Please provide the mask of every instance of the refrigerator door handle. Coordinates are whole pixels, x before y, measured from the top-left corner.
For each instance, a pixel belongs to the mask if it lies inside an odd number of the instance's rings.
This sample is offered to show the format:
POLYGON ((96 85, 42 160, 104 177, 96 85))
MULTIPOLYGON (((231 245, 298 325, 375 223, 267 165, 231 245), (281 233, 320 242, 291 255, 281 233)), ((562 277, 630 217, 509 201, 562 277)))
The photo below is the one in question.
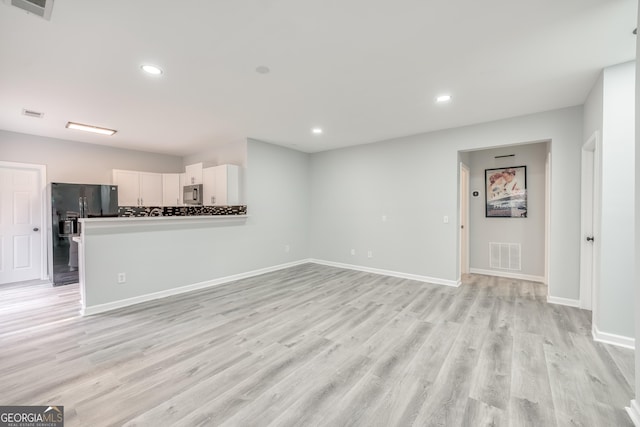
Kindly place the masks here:
POLYGON ((88 206, 87 199, 88 198, 84 197, 84 206, 83 217, 87 218, 87 214, 88 206))
POLYGON ((79 197, 79 211, 80 217, 84 217, 84 209, 83 198, 81 197, 79 197))

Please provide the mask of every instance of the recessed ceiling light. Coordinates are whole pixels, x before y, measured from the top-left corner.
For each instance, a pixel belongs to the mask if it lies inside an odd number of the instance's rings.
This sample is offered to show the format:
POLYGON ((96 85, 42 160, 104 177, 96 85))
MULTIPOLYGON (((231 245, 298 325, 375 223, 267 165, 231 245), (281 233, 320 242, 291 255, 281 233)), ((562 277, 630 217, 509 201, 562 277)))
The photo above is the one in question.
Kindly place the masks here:
POLYGON ((323 133, 323 130, 320 128, 316 127, 311 130, 313 134, 314 134, 318 135, 323 133))
POLYGON ((256 72, 260 74, 266 74, 270 73, 270 69, 266 66, 259 66, 256 68, 256 72))
POLYGON ((110 136, 118 132, 115 130, 88 125, 77 123, 72 122, 68 122, 65 127, 71 129, 80 130, 88 132, 96 133, 110 136))
POLYGON ((141 68, 144 71, 149 74, 156 75, 160 75, 164 72, 159 67, 152 65, 146 64, 148 65, 142 65, 141 68))
POLYGON ((451 95, 445 94, 443 95, 441 95, 436 98, 436 102, 441 103, 447 102, 451 100, 451 95))

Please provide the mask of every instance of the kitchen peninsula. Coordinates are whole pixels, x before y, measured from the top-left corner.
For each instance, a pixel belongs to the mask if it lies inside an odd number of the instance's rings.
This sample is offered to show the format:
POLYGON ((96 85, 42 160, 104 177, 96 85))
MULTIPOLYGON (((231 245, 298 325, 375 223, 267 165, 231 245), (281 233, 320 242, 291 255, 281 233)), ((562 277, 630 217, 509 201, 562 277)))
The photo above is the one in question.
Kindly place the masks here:
POLYGON ((83 315, 95 314, 138 303, 215 285, 222 281, 210 278, 232 277, 242 271, 230 259, 241 256, 244 250, 244 239, 235 237, 247 234, 242 229, 247 224, 246 205, 238 206, 209 207, 195 206, 167 208, 137 207, 126 216, 99 218, 83 218, 79 220, 81 232, 80 236, 73 239, 78 243, 81 302, 83 315))

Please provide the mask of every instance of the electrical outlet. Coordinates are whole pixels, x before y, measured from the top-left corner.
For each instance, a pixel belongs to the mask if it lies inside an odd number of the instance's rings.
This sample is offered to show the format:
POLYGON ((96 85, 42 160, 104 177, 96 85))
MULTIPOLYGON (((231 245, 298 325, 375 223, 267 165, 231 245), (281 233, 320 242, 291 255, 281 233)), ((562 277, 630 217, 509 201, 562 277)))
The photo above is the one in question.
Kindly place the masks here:
POLYGON ((356 250, 355 249, 351 249, 350 253, 352 254, 350 255, 355 255, 356 254, 356 250))
POLYGON ((117 278, 117 283, 120 284, 126 283, 126 273, 122 272, 123 273, 118 273, 117 278))
POLYGON ((373 251, 371 250, 369 250, 367 254, 368 258, 372 258, 373 256, 373 251))
POLYGON ((284 250, 286 253, 290 252, 290 245, 288 244, 286 244, 284 248, 284 250))
POLYGON ((443 219, 443 223, 447 224, 448 222, 449 224, 449 218, 448 216, 444 216, 443 219))

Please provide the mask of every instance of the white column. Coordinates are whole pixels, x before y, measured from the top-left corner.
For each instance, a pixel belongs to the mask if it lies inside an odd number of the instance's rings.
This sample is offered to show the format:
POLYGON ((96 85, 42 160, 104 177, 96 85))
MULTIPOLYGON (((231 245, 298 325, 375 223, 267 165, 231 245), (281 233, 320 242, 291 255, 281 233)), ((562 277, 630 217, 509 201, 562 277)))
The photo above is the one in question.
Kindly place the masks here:
MULTIPOLYGON (((640 132, 638 131, 640 128, 640 67, 636 67, 636 101, 635 136, 636 140, 635 161, 635 264, 636 268, 635 275, 635 336, 637 344, 635 354, 635 388, 636 398, 630 402, 630 406, 627 410, 636 427, 640 427, 640 399, 637 394, 640 393, 640 214, 640 148, 640 132)), ((636 57, 636 62, 640 56, 640 44, 637 40, 636 45, 637 52, 636 57)), ((638 9, 638 23, 640 27, 640 6, 638 9)))

